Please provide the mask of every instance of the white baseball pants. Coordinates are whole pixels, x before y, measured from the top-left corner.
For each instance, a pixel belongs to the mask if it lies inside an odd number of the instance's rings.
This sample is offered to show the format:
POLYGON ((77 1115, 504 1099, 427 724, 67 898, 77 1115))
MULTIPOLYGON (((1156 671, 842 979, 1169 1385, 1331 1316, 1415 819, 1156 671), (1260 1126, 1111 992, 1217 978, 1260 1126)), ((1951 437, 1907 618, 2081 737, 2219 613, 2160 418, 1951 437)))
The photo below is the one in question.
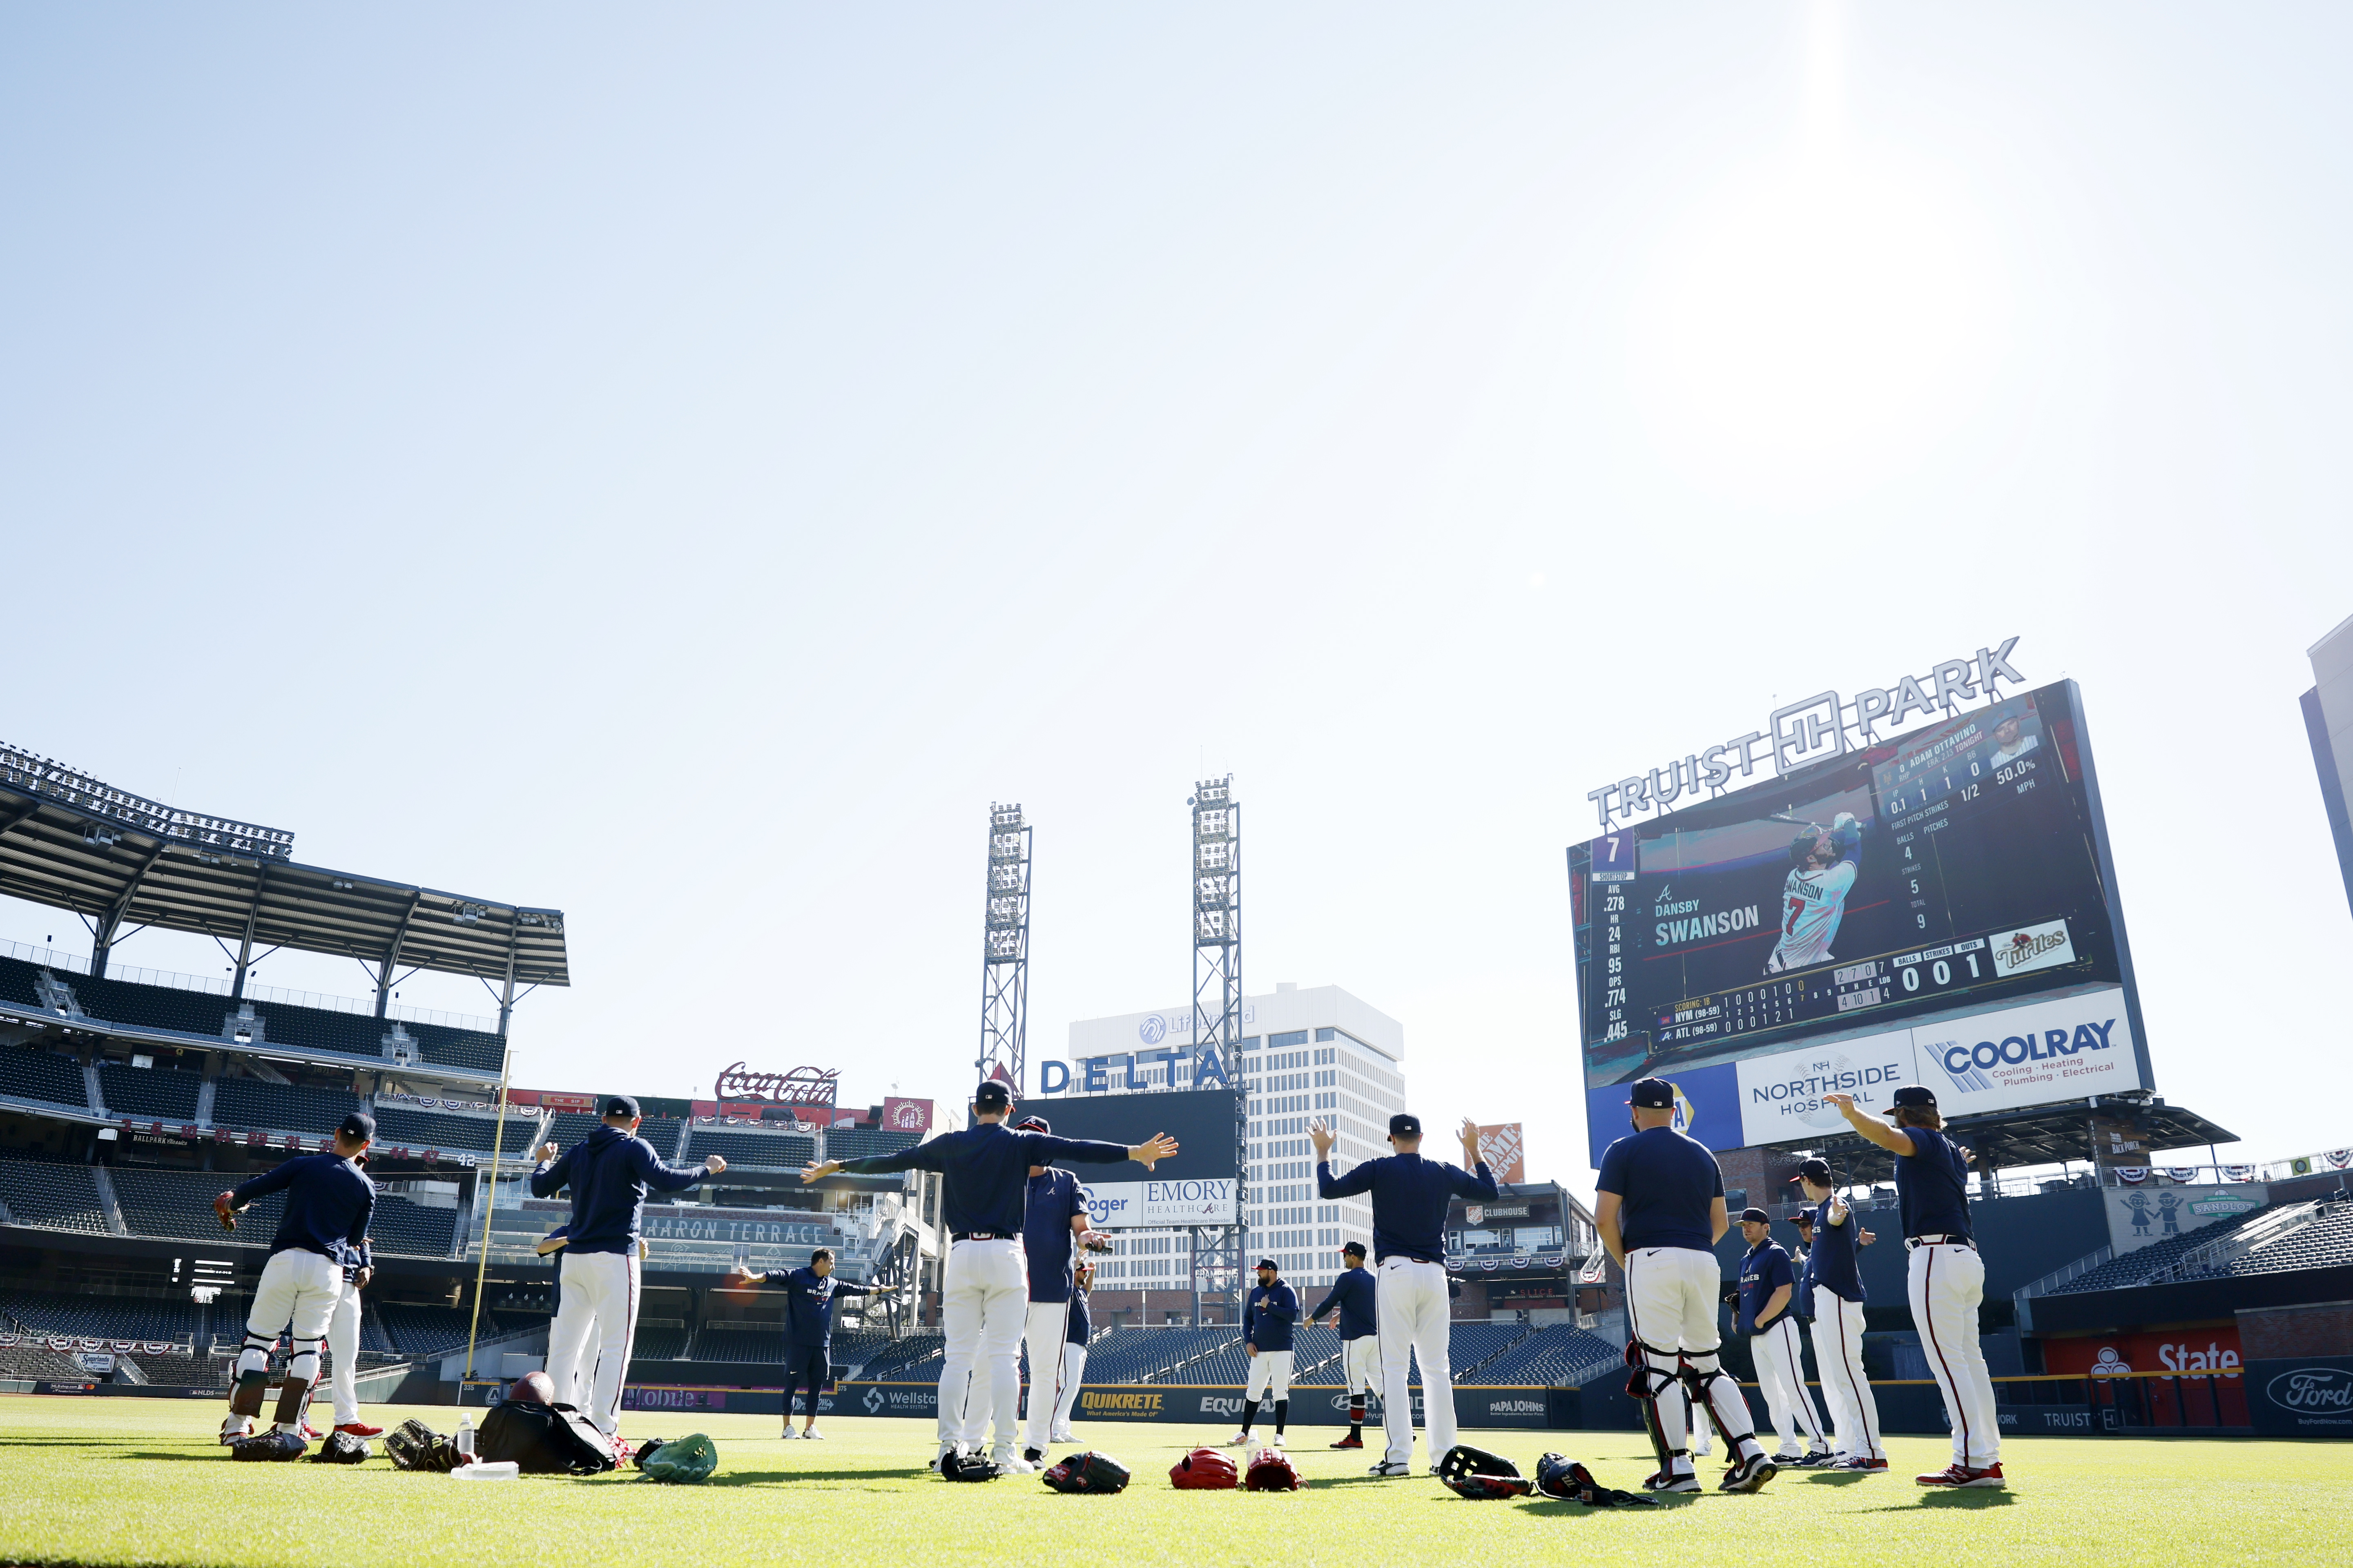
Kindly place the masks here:
MULTIPOLYGON (((1717 1309, 1724 1286, 1715 1255, 1691 1247, 1639 1248, 1627 1254, 1624 1271, 1630 1328, 1654 1378, 1677 1378, 1685 1363, 1702 1375, 1720 1371, 1717 1309)), ((1718 1421, 1735 1441, 1753 1436, 1754 1425, 1746 1402, 1732 1377, 1721 1375, 1705 1380, 1706 1395, 1718 1421)), ((1668 1390, 1651 1401, 1666 1447, 1671 1452, 1687 1447, 1686 1403, 1668 1390)))
POLYGON ((1979 1312, 1984 1279, 1984 1262, 1971 1246, 1939 1244, 1911 1248, 1908 1260, 1907 1296, 1931 1373, 1941 1391, 1951 1426, 1953 1462, 1982 1469, 1999 1462, 2000 1440, 1994 1393, 1979 1340, 1979 1312))
POLYGON ((292 1342, 286 1374, 304 1384, 316 1384, 321 1347, 344 1286, 342 1266, 316 1253, 291 1248, 273 1254, 264 1266, 248 1316, 247 1339, 236 1363, 239 1374, 265 1370, 269 1352, 280 1332, 288 1332, 292 1342))
POLYGON ((1449 1352, 1451 1305, 1443 1266, 1395 1256, 1380 1261, 1377 1288, 1377 1342, 1381 1360, 1385 1463, 1411 1465, 1413 1432, 1409 1357, 1419 1356, 1424 1392, 1424 1420, 1428 1450, 1433 1463, 1457 1442, 1449 1352))
POLYGON ((1826 1287, 1815 1286, 1812 1336, 1822 1385, 1833 1428, 1836 1451, 1841 1456, 1878 1460, 1887 1458, 1880 1438, 1879 1414, 1862 1361, 1863 1305, 1842 1299, 1826 1287))
POLYGON ((1377 1391, 1381 1378, 1380 1340, 1377 1333, 1345 1341, 1343 1363, 1347 1390, 1351 1396, 1364 1395, 1377 1391))
POLYGON ((1277 1401, 1288 1399, 1294 1352, 1261 1350, 1256 1355, 1249 1357, 1245 1402, 1246 1408, 1269 1396, 1277 1401))
POLYGON ((329 1381, 335 1426, 355 1424, 359 1418, 356 1387, 357 1360, 360 1352, 361 1312, 358 1286, 347 1281, 331 1314, 326 1332, 329 1353, 329 1381))
POLYGON ((1751 1336, 1750 1346, 1760 1389, 1778 1439, 1778 1458, 1793 1458, 1809 1450, 1827 1447, 1822 1426, 1803 1374, 1800 1337, 1794 1311, 1787 1311, 1762 1331, 1751 1336))
POLYGON ((1011 1455, 1019 1438, 1019 1355, 1029 1301, 1025 1256, 1018 1240, 953 1241, 947 1265, 942 1308, 946 1355, 939 1384, 937 1437, 941 1444, 966 1443, 977 1447, 987 1420, 993 1417, 996 1452, 1011 1455), (979 1396, 983 1387, 988 1392, 986 1405, 979 1396))
POLYGON ((1069 1431, 1073 1410, 1082 1387, 1088 1352, 1086 1345, 1066 1342, 1063 1348, 1060 1396, 1054 1412, 1053 1431, 1069 1431))
POLYGON ((586 1397, 577 1402, 582 1412, 608 1437, 617 1432, 618 1408, 640 1306, 640 1258, 634 1248, 626 1253, 582 1253, 568 1250, 563 1269, 562 1301, 551 1327, 547 1372, 560 1399, 586 1384, 586 1397))
POLYGON ((1025 1339, 1030 1378, 1025 1447, 1042 1450, 1050 1444, 1057 1407, 1061 1404, 1061 1381, 1065 1368, 1064 1348, 1069 1324, 1069 1303, 1029 1301, 1027 1308, 1025 1339))

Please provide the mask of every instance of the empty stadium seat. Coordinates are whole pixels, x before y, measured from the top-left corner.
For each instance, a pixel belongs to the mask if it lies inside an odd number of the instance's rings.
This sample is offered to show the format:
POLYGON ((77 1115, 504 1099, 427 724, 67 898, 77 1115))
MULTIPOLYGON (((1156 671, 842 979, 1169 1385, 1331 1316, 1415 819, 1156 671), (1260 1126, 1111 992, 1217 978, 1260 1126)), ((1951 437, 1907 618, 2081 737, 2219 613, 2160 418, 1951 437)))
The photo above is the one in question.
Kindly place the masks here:
POLYGON ((183 1293, 178 1300, 22 1290, 0 1291, 0 1311, 31 1331, 123 1340, 168 1341, 194 1336, 200 1325, 199 1308, 183 1293))
POLYGON ((427 1257, 448 1257, 453 1250, 456 1210, 421 1205, 397 1194, 378 1194, 369 1229, 374 1251, 427 1257))
POLYGON ((38 965, 11 957, 0 957, 0 998, 21 1006, 37 1008, 42 1006, 36 978, 41 971, 38 965))
POLYGON ((736 1324, 708 1324, 695 1333, 691 1355, 695 1360, 779 1363, 784 1360, 786 1346, 781 1324, 762 1327, 736 1324))
MULTIPOLYGON (((118 1165, 110 1168, 110 1178, 121 1205, 126 1227, 134 1235, 218 1242, 223 1237, 211 1204, 216 1194, 237 1184, 240 1178, 214 1173, 118 1165)), ((239 1216, 238 1240, 248 1245, 267 1246, 283 1213, 284 1194, 275 1192, 258 1200, 239 1216)))
POLYGON ((225 1020, 237 1005, 223 995, 74 974, 58 974, 57 978, 70 987, 84 1014, 90 1018, 142 1028, 195 1035, 216 1039, 223 1036, 225 1020))
POLYGON ((828 1158, 843 1160, 891 1153, 922 1142, 922 1134, 877 1129, 837 1128, 827 1132, 828 1158))
POLYGON ((41 1049, 21 1047, 0 1047, 0 1094, 80 1109, 88 1109, 88 1097, 81 1064, 73 1058, 41 1049))
MULTIPOLYGON (((490 1152, 498 1126, 496 1119, 421 1111, 396 1106, 385 1106, 376 1111, 376 1142, 381 1145, 490 1152)), ((531 1137, 536 1122, 532 1119, 509 1114, 503 1131, 503 1152, 511 1156, 522 1151, 522 1142, 531 1137)))
POLYGON ((360 1107, 358 1100, 350 1091, 270 1083, 257 1078, 223 1079, 216 1085, 213 1118, 216 1124, 238 1128, 324 1135, 332 1131, 346 1114, 360 1107))
POLYGON ((169 1068, 139 1068, 122 1062, 100 1062, 98 1070, 104 1106, 111 1114, 156 1118, 185 1122, 195 1119, 203 1079, 198 1073, 169 1068))
POLYGON ((87 1164, 13 1156, 0 1161, 0 1203, 5 1203, 12 1224, 103 1235, 109 1229, 95 1182, 87 1164))
POLYGON ((733 1165, 797 1171, 815 1160, 815 1141, 802 1135, 756 1132, 733 1129, 696 1126, 690 1136, 686 1158, 691 1162, 715 1152, 733 1165))

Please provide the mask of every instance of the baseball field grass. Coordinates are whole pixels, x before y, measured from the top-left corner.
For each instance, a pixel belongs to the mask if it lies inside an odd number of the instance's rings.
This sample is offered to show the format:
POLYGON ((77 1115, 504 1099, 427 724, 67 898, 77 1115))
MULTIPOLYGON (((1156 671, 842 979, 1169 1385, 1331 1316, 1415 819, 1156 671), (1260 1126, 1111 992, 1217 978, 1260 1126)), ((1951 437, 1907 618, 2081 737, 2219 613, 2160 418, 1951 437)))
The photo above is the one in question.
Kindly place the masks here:
MULTIPOLYGON (((2170 1563, 2353 1562, 2353 1454, 2322 1442, 2025 1438, 2006 1446, 2007 1492, 1926 1492, 1909 1478, 1947 1459, 1942 1440, 1891 1438, 1894 1476, 1867 1479, 1786 1472, 1756 1497, 1669 1498, 1658 1508, 1595 1512, 1549 1501, 1465 1502, 1428 1477, 1377 1482, 1364 1473, 1371 1456, 1325 1449, 1332 1429, 1303 1435, 1292 1453, 1310 1485, 1295 1494, 1176 1492, 1165 1472, 1190 1447, 1226 1434, 1162 1426, 1095 1425, 1079 1436, 1133 1468, 1135 1482, 1118 1497, 1058 1497, 1030 1476, 956 1487, 928 1474, 929 1422, 839 1419, 823 1443, 781 1442, 774 1416, 712 1415, 692 1424, 717 1440, 722 1468, 702 1487, 662 1487, 626 1475, 484 1483, 397 1472, 379 1455, 362 1467, 236 1464, 213 1439, 221 1411, 207 1402, 0 1395, 0 1562, 14 1564, 228 1564, 301 1568, 526 1563, 543 1568, 705 1568, 715 1563, 851 1562, 912 1568, 968 1563, 1257 1563, 1693 1562, 2071 1563, 2123 1553, 2170 1563)), ((1532 1473, 1538 1453, 1555 1447, 1588 1462, 1606 1483, 1633 1488, 1650 1466, 1637 1433, 1466 1433, 1532 1473)), ((372 1406, 368 1418, 389 1425, 410 1415, 449 1431, 453 1410, 372 1406)), ((674 1419, 630 1416, 624 1436, 679 1436, 688 1427, 674 1419)))

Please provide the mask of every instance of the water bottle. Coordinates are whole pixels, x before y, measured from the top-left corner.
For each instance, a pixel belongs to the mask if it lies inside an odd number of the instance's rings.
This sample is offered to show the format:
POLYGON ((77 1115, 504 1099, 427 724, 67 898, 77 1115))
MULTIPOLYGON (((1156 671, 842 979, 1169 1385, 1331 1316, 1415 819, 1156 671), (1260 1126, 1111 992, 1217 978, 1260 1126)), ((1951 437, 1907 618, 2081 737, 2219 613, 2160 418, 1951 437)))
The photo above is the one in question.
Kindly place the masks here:
POLYGON ((462 1414, 455 1437, 455 1447, 465 1463, 471 1464, 475 1456, 475 1429, 470 1415, 462 1414))

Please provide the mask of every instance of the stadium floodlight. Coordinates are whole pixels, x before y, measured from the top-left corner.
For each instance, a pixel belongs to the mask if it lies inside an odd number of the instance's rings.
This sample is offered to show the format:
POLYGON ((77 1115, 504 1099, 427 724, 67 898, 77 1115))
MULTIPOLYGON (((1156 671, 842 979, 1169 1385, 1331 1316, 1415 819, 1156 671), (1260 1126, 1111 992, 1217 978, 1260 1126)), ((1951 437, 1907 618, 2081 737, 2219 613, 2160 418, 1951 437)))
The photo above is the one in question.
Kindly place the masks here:
POLYGON ((489 912, 488 907, 475 903, 460 902, 451 915, 456 923, 471 925, 479 922, 483 916, 489 912))
POLYGON ((355 889, 356 883, 349 880, 335 878, 332 882, 332 888, 336 890, 347 891, 355 889))

